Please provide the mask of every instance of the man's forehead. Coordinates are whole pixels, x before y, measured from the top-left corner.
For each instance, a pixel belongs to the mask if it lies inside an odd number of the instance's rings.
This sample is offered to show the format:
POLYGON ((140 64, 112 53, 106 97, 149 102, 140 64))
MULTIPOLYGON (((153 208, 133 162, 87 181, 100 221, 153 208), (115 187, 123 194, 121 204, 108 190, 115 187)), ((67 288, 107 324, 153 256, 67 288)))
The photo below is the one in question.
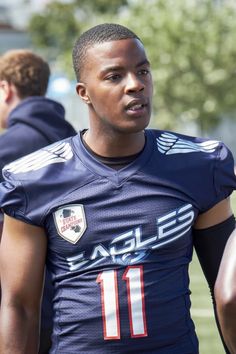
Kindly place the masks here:
POLYGON ((109 54, 115 56, 123 51, 130 50, 134 49, 142 51, 145 51, 142 43, 138 39, 134 38, 126 38, 128 39, 112 40, 99 43, 95 43, 88 47, 87 51, 87 55, 91 54, 93 55, 97 53, 100 55, 105 54, 105 55, 109 54))
POLYGON ((89 64, 89 62, 95 64, 99 65, 100 64, 112 66, 122 65, 122 62, 126 60, 131 61, 135 66, 139 62, 148 62, 143 44, 136 38, 130 39, 125 39, 100 43, 97 43, 88 48, 87 53, 87 57, 85 63, 89 64))

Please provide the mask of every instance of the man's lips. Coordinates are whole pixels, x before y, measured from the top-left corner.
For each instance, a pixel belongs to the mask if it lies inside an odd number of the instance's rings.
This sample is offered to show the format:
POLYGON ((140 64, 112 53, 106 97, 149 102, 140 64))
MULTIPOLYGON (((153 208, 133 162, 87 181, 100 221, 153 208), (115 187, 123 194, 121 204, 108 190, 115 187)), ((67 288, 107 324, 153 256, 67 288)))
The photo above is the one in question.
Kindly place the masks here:
POLYGON ((147 101, 145 100, 136 99, 134 100, 133 100, 126 105, 125 109, 128 110, 134 111, 138 111, 142 109, 147 106, 147 101))

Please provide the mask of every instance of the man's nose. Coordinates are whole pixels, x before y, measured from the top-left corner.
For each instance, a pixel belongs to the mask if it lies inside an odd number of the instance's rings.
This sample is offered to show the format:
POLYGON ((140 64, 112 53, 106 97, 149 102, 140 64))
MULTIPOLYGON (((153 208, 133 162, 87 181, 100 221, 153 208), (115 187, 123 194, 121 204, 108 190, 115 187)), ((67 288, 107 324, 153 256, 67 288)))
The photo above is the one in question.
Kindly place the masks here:
POLYGON ((140 77, 137 76, 139 75, 133 74, 129 74, 127 77, 126 85, 125 90, 126 93, 132 92, 136 92, 141 91, 143 90, 145 86, 140 77))

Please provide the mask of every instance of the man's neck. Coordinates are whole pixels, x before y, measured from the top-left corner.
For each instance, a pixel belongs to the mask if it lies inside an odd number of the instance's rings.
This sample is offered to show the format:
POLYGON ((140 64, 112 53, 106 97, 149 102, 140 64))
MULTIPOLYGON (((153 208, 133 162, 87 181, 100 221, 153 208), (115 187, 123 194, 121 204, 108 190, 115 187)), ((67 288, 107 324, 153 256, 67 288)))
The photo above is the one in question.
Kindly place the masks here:
POLYGON ((140 151, 140 152, 133 155, 121 157, 107 157, 101 156, 97 154, 92 150, 90 148, 86 143, 84 139, 84 136, 83 131, 81 135, 81 136, 83 144, 89 153, 93 156, 99 161, 105 165, 115 170, 119 170, 132 162, 141 154, 143 150, 140 151))
POLYGON ((105 157, 122 157, 134 155, 139 153, 144 148, 145 142, 145 132, 143 131, 137 133, 129 134, 120 134, 120 136, 103 136, 95 134, 89 129, 84 133, 83 138, 88 147, 96 154, 105 157))

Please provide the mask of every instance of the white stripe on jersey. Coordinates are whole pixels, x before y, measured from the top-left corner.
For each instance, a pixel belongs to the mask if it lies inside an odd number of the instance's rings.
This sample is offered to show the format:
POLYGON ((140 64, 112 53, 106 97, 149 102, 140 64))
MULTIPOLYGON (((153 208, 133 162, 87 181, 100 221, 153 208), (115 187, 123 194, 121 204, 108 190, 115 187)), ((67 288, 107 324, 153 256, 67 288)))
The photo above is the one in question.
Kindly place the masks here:
POLYGON ((71 147, 69 143, 61 142, 63 143, 57 143, 50 146, 37 151, 19 159, 5 166, 3 170, 6 170, 14 174, 21 173, 38 170, 46 166, 51 164, 65 162, 73 157, 73 153, 71 147))
POLYGON ((178 137, 173 134, 167 133, 162 133, 160 137, 156 139, 157 141, 157 146, 160 153, 168 155, 171 154, 185 153, 200 152, 210 153, 214 152, 216 148, 219 144, 219 141, 213 140, 209 140, 199 143, 195 143, 191 141, 178 138, 178 137))

